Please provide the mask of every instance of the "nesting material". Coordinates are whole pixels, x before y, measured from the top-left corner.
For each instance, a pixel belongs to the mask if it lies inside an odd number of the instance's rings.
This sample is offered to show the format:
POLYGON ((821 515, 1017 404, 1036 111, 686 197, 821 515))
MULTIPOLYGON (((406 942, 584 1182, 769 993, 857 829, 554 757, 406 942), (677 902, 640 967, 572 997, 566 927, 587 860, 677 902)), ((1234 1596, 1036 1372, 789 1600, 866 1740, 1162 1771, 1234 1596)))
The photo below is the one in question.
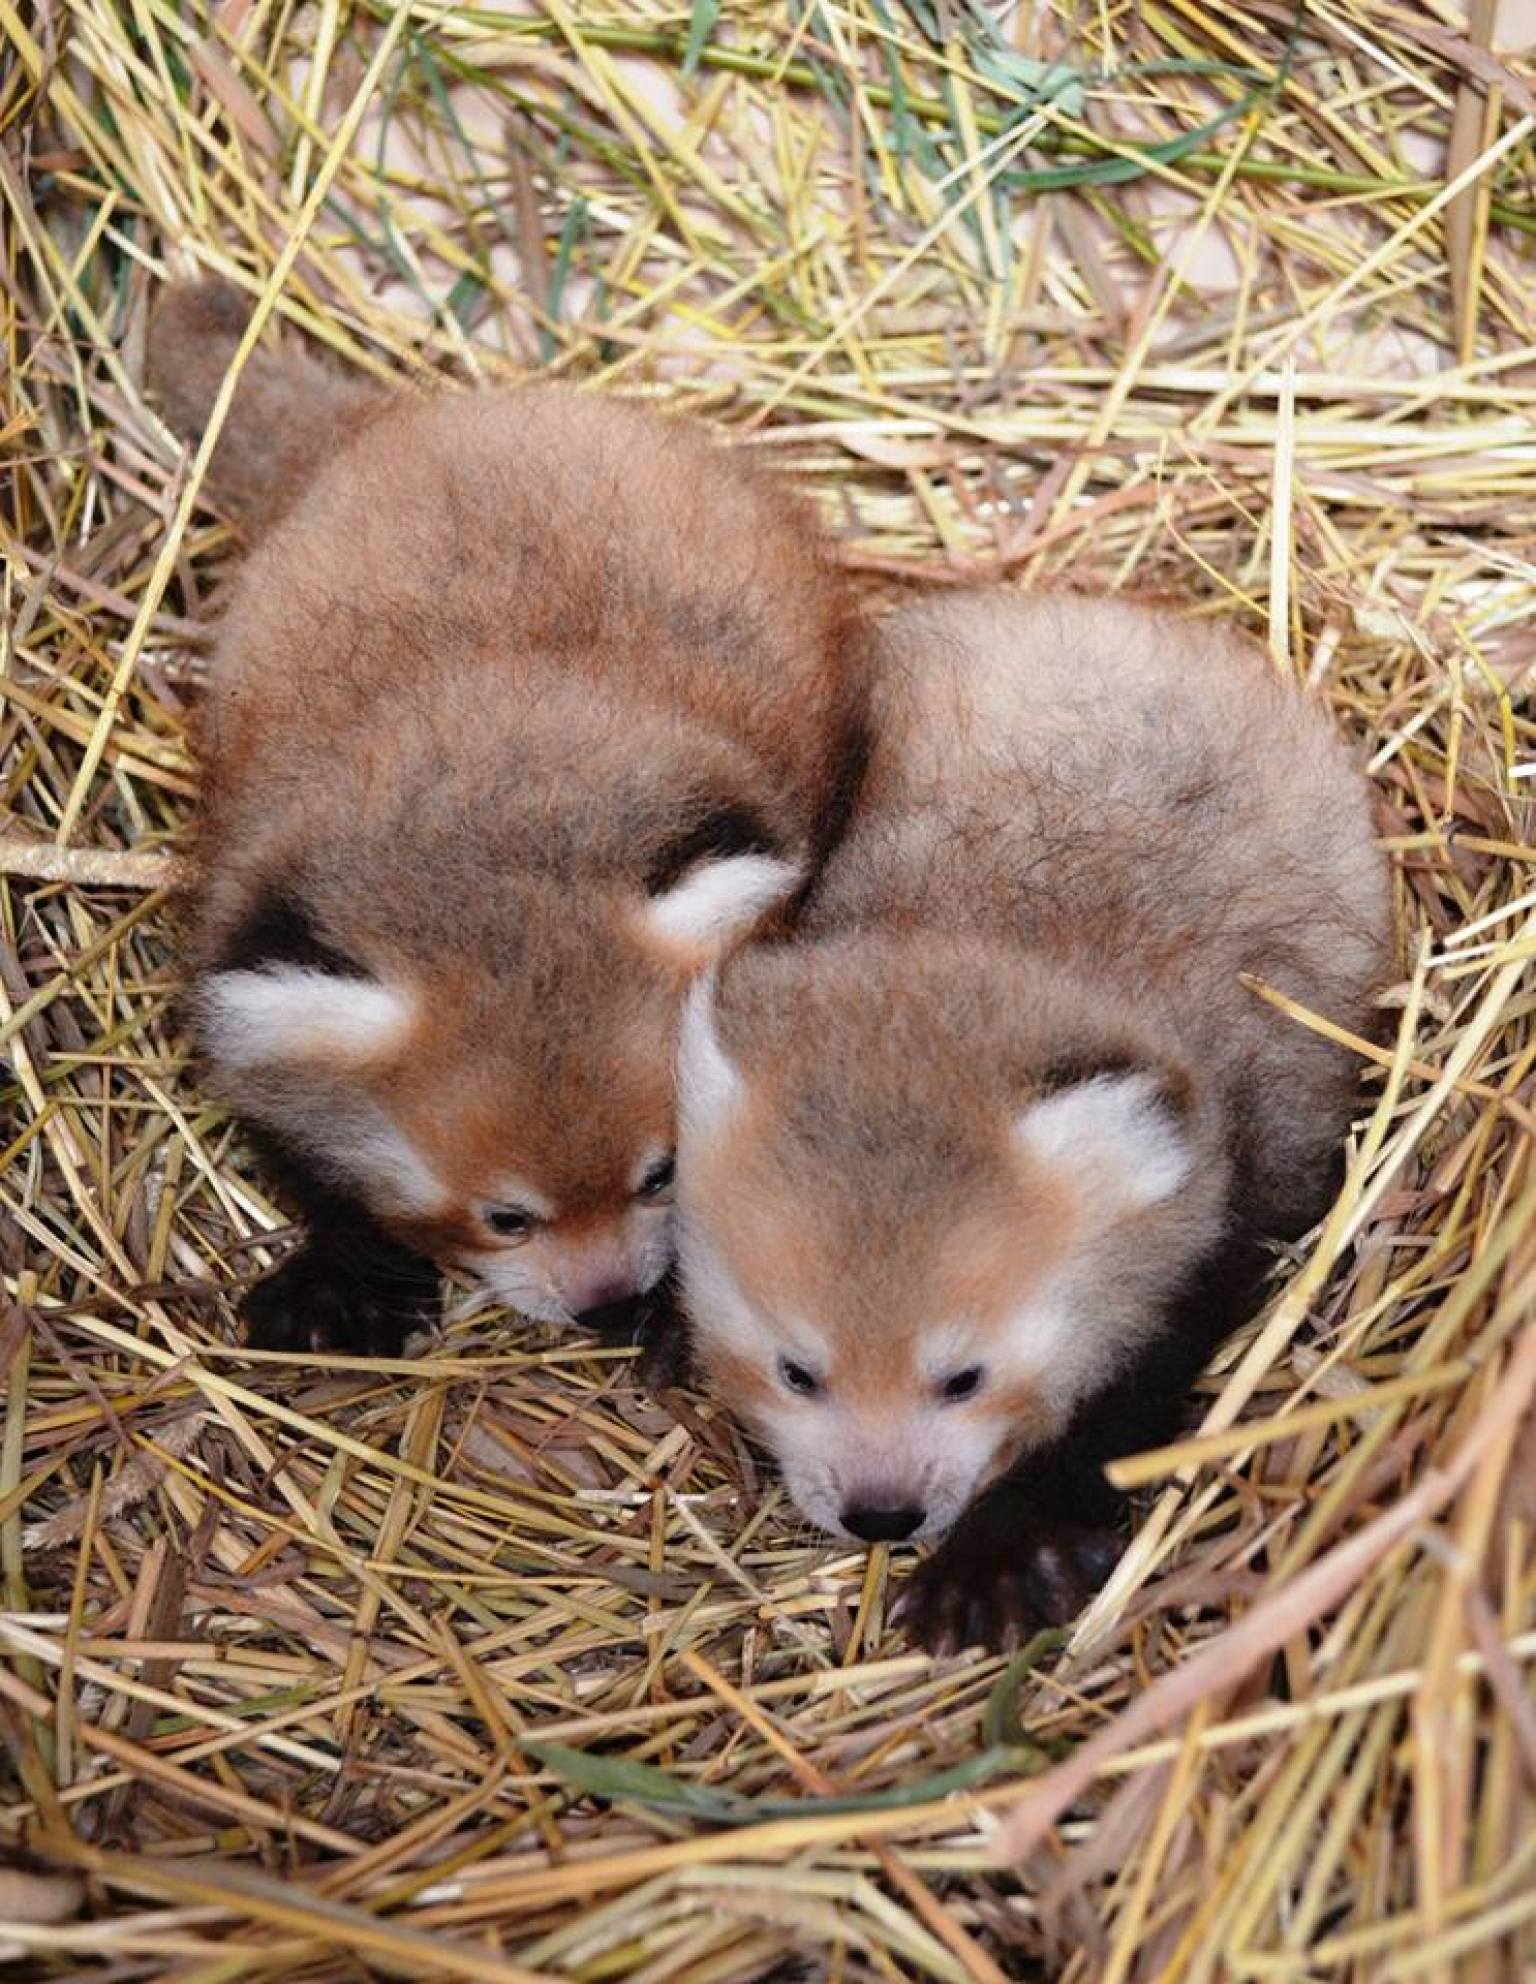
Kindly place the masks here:
POLYGON ((1529 13, 1346 0, 1305 9, 1145 0, 1135 9, 940 6, 444 7, 436 1, 0 4, 6 492, 0 700, 0 1371, 0 1914, 0 1952, 37 1976, 355 1980, 360 1975, 736 1984, 762 1979, 1506 1979, 1536 1960, 1536 722, 1536 323, 1529 13), (443 1335, 406 1361, 255 1357, 232 1343, 230 1296, 277 1254, 284 1217, 180 1056, 172 894, 196 791, 186 726, 229 538, 138 388, 143 322, 159 281, 197 269, 235 280, 284 327, 371 371, 501 378, 533 368, 692 407, 811 487, 870 591, 992 575, 1173 593, 1266 639, 1274 666, 1317 685, 1372 768, 1396 873, 1402 951, 1387 1047, 1361 1046, 1362 1110, 1341 1200, 1201 1388, 1199 1433, 1122 1469, 1142 1494, 1136 1541, 1084 1619, 1013 1660, 927 1661, 885 1628, 901 1560, 846 1552, 807 1532, 717 1407, 640 1395, 628 1360, 457 1300, 443 1335))

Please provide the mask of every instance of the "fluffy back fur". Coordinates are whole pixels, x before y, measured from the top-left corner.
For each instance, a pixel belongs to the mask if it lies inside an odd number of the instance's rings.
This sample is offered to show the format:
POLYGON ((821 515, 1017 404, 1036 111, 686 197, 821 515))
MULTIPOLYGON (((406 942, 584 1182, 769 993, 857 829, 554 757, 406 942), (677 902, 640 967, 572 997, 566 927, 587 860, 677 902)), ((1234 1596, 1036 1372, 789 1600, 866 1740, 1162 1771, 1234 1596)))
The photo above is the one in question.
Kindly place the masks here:
POLYGON ((1357 1033, 1370 1027, 1370 998, 1388 970, 1389 924, 1384 866, 1371 829, 1369 789, 1319 706, 1276 675, 1257 646, 1227 629, 1136 602, 1065 594, 1027 597, 974 594, 929 603, 890 622, 881 642, 872 762, 861 829, 826 879, 810 929, 832 931, 872 924, 995 936, 1131 1002, 1220 1095, 1251 1219, 1269 1235, 1294 1236, 1318 1217, 1331 1193, 1335 1153, 1355 1095, 1357 1063, 1240 988, 1239 974, 1253 974, 1357 1033))
POLYGON ((1253 1236, 1296 1233, 1326 1204, 1355 1085, 1351 1057, 1284 1019, 1240 984, 1252 972, 1345 1026, 1362 1030, 1387 964, 1387 897, 1363 782, 1322 715, 1234 635, 1118 600, 976 593, 899 612, 879 633, 870 761, 857 823, 819 884, 800 942, 759 947, 726 965, 715 997, 696 996, 682 1053, 683 1265, 705 1364, 779 1451, 793 1492, 815 1520, 862 1534, 938 1534, 985 1483, 1081 1421, 1111 1386, 1157 1391, 1205 1350, 1231 1315, 1177 1299, 1224 1256, 1251 1262, 1253 1236), (861 1530, 849 1511, 898 1511, 907 1529, 861 1530))
MULTIPOLYGON (((844 592, 812 523, 789 494, 691 425, 564 388, 387 395, 335 378, 312 358, 258 354, 214 465, 217 493, 269 524, 243 566, 220 629, 201 730, 206 789, 192 935, 197 1035, 224 1093, 331 1189, 356 1195, 395 1234, 437 1261, 472 1267, 523 1308, 558 1319, 654 1280, 670 1258, 669 1192, 649 1189, 672 1146, 672 1057, 679 1004, 690 977, 809 877, 841 808, 859 733, 859 694, 844 592), (493 1208, 529 1215, 515 1234, 487 1224, 493 1208)), ((238 334, 239 312, 200 290, 171 298, 156 324, 152 369, 182 430, 198 430, 238 334)))

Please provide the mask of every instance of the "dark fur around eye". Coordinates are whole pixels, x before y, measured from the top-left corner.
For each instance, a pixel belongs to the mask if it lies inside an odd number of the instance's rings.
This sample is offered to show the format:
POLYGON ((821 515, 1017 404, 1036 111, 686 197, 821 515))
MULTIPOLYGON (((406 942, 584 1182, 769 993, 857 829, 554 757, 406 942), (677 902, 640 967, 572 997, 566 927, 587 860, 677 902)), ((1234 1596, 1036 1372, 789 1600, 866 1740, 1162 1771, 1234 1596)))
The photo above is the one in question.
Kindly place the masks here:
POLYGON ((821 1392, 822 1386, 814 1374, 805 1367, 787 1358, 781 1358, 779 1365, 780 1376, 787 1388, 803 1396, 814 1396, 821 1392))
POLYGON ((692 868, 704 861, 725 859, 745 854, 775 854, 780 851, 776 840, 761 820, 747 808, 735 805, 723 805, 708 812, 694 824, 657 851, 646 872, 645 885, 648 894, 656 897, 672 887, 692 868))
POLYGON ((264 890, 219 950, 220 969, 257 969, 267 965, 289 965, 345 977, 363 978, 369 976, 365 969, 321 937, 314 912, 296 891, 275 887, 264 890))

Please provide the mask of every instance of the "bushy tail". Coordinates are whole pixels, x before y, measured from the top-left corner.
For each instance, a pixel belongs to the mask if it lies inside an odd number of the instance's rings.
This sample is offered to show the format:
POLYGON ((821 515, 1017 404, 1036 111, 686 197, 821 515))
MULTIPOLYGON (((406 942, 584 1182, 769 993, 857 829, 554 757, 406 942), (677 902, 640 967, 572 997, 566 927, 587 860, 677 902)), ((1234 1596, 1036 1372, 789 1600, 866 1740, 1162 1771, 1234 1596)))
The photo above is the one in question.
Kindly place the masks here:
MULTIPOLYGON (((245 365, 204 486, 237 520, 260 528, 282 513, 326 461, 390 397, 384 388, 341 372, 298 350, 257 350, 245 365)), ((147 384, 173 430, 191 442, 200 439, 249 315, 249 305, 236 288, 215 280, 175 284, 163 294, 151 318, 148 345, 147 384)))

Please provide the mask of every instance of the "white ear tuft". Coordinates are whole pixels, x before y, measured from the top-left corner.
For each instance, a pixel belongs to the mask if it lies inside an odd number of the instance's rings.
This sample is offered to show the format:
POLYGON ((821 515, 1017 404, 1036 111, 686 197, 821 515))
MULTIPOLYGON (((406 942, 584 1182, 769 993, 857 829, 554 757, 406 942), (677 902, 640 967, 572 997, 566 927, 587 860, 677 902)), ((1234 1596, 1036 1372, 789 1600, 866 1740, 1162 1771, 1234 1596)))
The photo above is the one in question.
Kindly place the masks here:
POLYGON ((699 975, 690 989, 684 1005, 678 1047, 678 1104, 680 1127, 684 1136, 704 1131, 735 1109, 743 1091, 741 1079, 719 1040, 714 1013, 716 974, 713 967, 699 975))
POLYGON ((370 979, 345 976, 294 966, 280 965, 218 973, 204 981, 195 1003, 206 1045, 215 1059, 234 1069, 250 1069, 275 1061, 302 1060, 354 1063, 388 1050, 407 1032, 414 1011, 408 995, 370 979))
POLYGON ((1119 1212, 1136 1211, 1169 1198, 1188 1179, 1195 1162, 1184 1124, 1170 1102, 1163 1082, 1151 1070, 1098 1075, 1053 1092, 1025 1107, 1016 1122, 1016 1133, 1027 1151, 1037 1160, 1080 1175, 1108 1194, 1119 1212))
POLYGON ((717 952, 751 928, 768 909, 786 900, 802 879, 802 870, 794 863, 758 852, 707 861, 696 866, 648 905, 646 915, 650 930, 666 939, 695 945, 717 952))

